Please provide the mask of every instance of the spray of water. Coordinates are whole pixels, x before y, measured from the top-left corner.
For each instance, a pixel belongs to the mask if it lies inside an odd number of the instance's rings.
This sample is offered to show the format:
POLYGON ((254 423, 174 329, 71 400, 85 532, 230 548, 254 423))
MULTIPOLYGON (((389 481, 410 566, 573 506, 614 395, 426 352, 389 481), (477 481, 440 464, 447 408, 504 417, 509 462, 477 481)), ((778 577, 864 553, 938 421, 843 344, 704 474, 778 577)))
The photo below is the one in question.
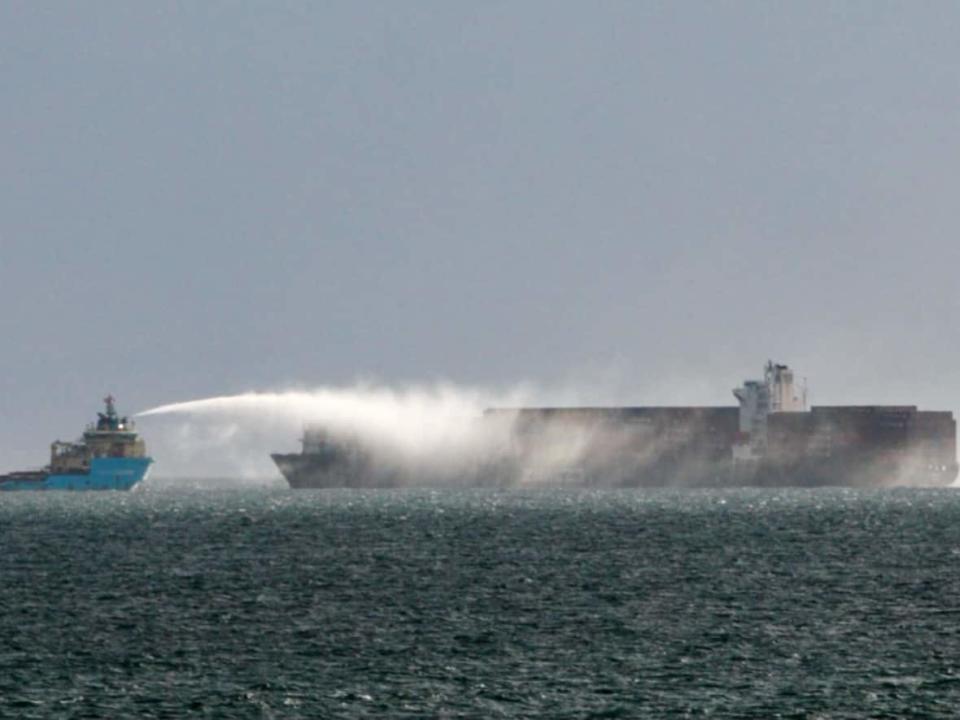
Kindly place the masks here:
MULTIPOLYGON (((531 430, 514 412, 483 413, 488 407, 513 408, 538 404, 529 385, 500 392, 443 384, 397 388, 366 384, 345 388, 321 388, 309 391, 254 393, 201 399, 155 407, 139 414, 151 451, 158 460, 156 475, 186 477, 223 478, 234 484, 242 481, 286 485, 269 455, 274 452, 295 453, 304 428, 320 427, 339 438, 351 438, 370 456, 373 471, 392 473, 403 484, 473 484, 508 467, 512 482, 556 483, 576 472, 611 485, 630 484, 643 472, 657 472, 663 458, 671 458, 669 475, 657 478, 659 483, 683 485, 688 477, 703 477, 702 463, 685 446, 685 434, 649 434, 642 425, 627 424, 606 418, 558 420, 531 430)), ((910 484, 918 473, 893 473, 887 468, 877 468, 871 475, 885 479, 867 484, 910 484)), ((563 404, 577 404, 577 392, 549 393, 563 404)), ((924 458, 904 458, 905 467, 922 467, 924 458)))
POLYGON ((319 426, 340 436, 356 438, 383 465, 399 466, 419 474, 455 477, 504 452, 509 440, 511 417, 507 414, 493 422, 482 416, 487 407, 518 407, 527 401, 531 392, 523 386, 500 392, 442 384, 427 386, 411 386, 399 389, 372 385, 359 385, 348 388, 323 388, 307 391, 269 392, 207 398, 159 406, 137 414, 150 429, 150 441, 155 455, 159 458, 157 474, 218 476, 254 480, 280 477, 269 456, 272 451, 296 452, 296 441, 305 428, 319 426))
MULTIPOLYGON (((631 482, 640 465, 653 464, 683 438, 646 435, 643 428, 588 414, 538 424, 508 409, 534 405, 531 387, 517 387, 503 393, 443 384, 398 389, 370 385, 291 392, 245 394, 201 399, 155 407, 138 415, 151 424, 149 438, 159 460, 157 474, 230 478, 231 483, 271 478, 283 485, 270 453, 297 453, 296 439, 307 429, 320 428, 342 446, 362 448, 362 471, 370 477, 351 477, 348 482, 362 484, 372 476, 389 485, 473 485, 582 483, 584 479, 614 485, 631 482), (495 413, 485 413, 486 408, 502 408, 495 413)), ((577 404, 576 390, 549 393, 565 403, 577 404)))

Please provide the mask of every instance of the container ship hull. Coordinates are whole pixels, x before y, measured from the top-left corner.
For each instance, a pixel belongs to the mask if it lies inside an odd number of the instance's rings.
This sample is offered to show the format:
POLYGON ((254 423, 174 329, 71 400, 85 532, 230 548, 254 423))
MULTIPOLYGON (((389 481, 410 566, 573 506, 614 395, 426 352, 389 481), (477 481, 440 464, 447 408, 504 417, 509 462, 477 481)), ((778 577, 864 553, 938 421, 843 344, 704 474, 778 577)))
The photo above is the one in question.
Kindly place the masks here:
POLYGON ((573 467, 543 469, 526 465, 521 461, 500 463, 496 471, 450 477, 447 482, 414 472, 386 472, 345 462, 335 467, 292 453, 272 455, 283 477, 293 489, 422 487, 441 486, 494 487, 526 487, 547 486, 640 488, 809 487, 839 486, 850 487, 942 487, 952 484, 957 478, 957 465, 949 460, 917 466, 912 462, 866 457, 853 457, 795 463, 765 462, 754 466, 735 463, 728 459, 717 460, 665 458, 652 463, 633 464, 628 457, 618 461, 609 457, 586 461, 573 467))
POLYGON ((436 478, 417 469, 377 462, 359 438, 339 436, 327 428, 307 429, 302 453, 273 454, 275 463, 292 488, 387 487, 459 484, 463 486, 696 487, 945 486, 957 479, 956 423, 951 412, 920 411, 916 406, 818 406, 807 410, 805 398, 794 386, 789 368, 768 362, 763 381, 748 381, 734 392, 740 406, 716 407, 515 408, 487 410, 483 421, 508 425, 509 442, 495 460, 459 473, 456 478, 436 478))

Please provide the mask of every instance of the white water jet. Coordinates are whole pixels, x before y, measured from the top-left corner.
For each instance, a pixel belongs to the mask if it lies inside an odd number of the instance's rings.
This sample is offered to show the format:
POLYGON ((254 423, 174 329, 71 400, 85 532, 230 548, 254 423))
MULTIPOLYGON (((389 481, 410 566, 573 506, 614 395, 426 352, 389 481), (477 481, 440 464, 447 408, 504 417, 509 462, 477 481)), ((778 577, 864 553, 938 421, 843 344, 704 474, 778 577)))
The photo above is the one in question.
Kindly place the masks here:
POLYGON ((319 426, 356 437, 373 450, 381 462, 413 464, 425 472, 454 474, 502 450, 509 431, 508 422, 481 422, 485 408, 523 406, 530 393, 522 386, 503 393, 443 384, 396 389, 375 385, 282 392, 257 392, 192 400, 159 406, 136 414, 151 425, 148 441, 158 462, 157 475, 196 476, 233 476, 250 480, 280 477, 269 456, 271 452, 296 450, 296 442, 305 427, 319 426))

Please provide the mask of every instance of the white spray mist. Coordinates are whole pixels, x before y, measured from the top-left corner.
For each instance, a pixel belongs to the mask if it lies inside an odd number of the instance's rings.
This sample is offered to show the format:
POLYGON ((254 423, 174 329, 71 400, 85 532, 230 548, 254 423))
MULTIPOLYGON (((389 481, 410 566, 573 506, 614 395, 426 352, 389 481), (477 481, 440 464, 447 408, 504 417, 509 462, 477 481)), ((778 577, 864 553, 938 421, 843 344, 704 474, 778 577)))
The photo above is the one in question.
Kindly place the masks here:
POLYGON ((139 413, 151 451, 157 459, 157 476, 230 478, 236 482, 260 483, 270 479, 282 485, 278 471, 269 458, 271 452, 293 452, 304 427, 319 426, 356 438, 374 453, 377 462, 402 466, 438 479, 448 476, 453 483, 459 475, 504 452, 509 441, 510 419, 508 415, 493 423, 482 418, 486 407, 517 407, 525 404, 530 396, 528 388, 519 387, 503 392, 461 387, 446 383, 427 386, 410 386, 399 389, 367 384, 346 388, 323 388, 307 391, 271 392, 207 398, 165 405, 139 413))

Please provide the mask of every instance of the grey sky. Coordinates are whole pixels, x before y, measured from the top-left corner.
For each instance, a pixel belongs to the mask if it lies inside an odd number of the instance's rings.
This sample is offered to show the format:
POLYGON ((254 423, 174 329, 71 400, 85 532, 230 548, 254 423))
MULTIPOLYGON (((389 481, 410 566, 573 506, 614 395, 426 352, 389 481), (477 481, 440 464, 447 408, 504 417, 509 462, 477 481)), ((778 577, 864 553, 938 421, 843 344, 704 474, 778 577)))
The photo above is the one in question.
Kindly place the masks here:
POLYGON ((903 402, 960 410, 960 338, 956 329, 960 166, 960 6, 954 3, 353 2, 336 3, 3 3, 0 23, 0 470, 42 463, 49 439, 73 436, 109 389, 129 412, 176 400, 248 390, 349 383, 357 377, 505 386, 522 379, 550 385, 597 382, 598 401, 731 403, 730 389, 773 356, 808 376, 815 402, 903 402))

